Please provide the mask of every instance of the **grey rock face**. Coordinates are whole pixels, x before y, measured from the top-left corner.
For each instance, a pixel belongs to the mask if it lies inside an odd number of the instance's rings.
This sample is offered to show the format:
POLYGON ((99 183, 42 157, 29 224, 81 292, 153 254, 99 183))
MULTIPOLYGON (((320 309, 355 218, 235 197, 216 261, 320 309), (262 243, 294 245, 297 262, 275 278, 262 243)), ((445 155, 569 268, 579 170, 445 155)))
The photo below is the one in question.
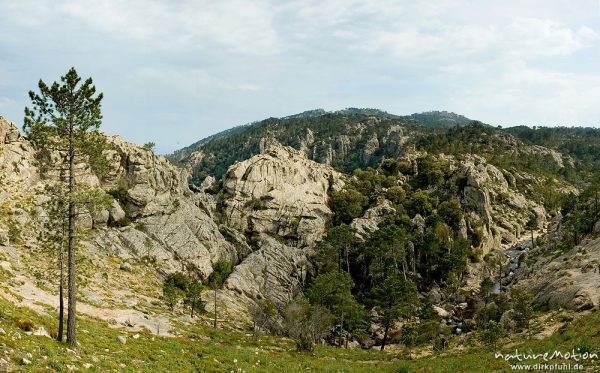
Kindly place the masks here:
POLYGON ((300 249, 284 245, 273 238, 264 234, 260 236, 258 244, 260 248, 248 256, 240 265, 236 266, 225 285, 226 289, 251 299, 259 299, 266 298, 272 301, 275 305, 282 306, 289 302, 302 289, 309 267, 305 251, 300 249))
POLYGON ((9 144, 20 140, 21 136, 17 126, 13 123, 0 116, 0 142, 5 144, 9 144))
POLYGON ((327 204, 329 189, 341 188, 341 175, 330 167, 309 160, 300 152, 288 147, 273 144, 266 147, 264 153, 253 157, 245 161, 237 163, 230 168, 223 181, 223 192, 220 198, 224 218, 228 225, 242 232, 265 233, 275 234, 283 237, 295 239, 302 245, 309 245, 321 237, 325 230, 325 224, 331 218, 332 213, 327 204))
POLYGON ((384 200, 379 202, 376 206, 370 208, 364 213, 362 217, 354 219, 350 225, 356 230, 356 236, 360 239, 364 240, 371 234, 379 229, 378 225, 381 223, 386 215, 393 214, 396 210, 392 207, 391 202, 387 200, 384 200))
POLYGON ((534 303, 550 307, 559 306, 568 309, 580 311, 600 306, 600 290, 598 286, 600 275, 597 271, 597 264, 600 260, 600 238, 584 240, 581 244, 570 251, 555 258, 551 257, 540 257, 526 276, 522 274, 518 284, 534 295, 534 303))
POLYGON ((471 216, 475 221, 479 220, 482 226, 484 239, 482 247, 485 253, 492 249, 497 248, 502 244, 509 244, 517 241, 525 231, 525 226, 531 212, 535 215, 541 229, 546 223, 546 211, 542 206, 526 198, 510 184, 501 170, 494 166, 489 164, 482 158, 472 154, 468 159, 459 165, 460 170, 467 178, 466 185, 463 190, 464 204, 476 211, 476 216, 471 216))
POLYGON ((119 136, 109 137, 110 142, 114 145, 115 150, 109 152, 108 156, 111 161, 110 172, 102 181, 103 188, 107 190, 125 189, 126 194, 125 209, 129 217, 148 216, 169 211, 177 198, 187 194, 191 194, 187 185, 187 173, 183 170, 177 168, 168 162, 165 158, 156 156, 150 151, 126 142, 119 136))
POLYGON ((109 211, 109 218, 111 222, 118 222, 125 218, 126 217, 126 213, 125 212, 122 208, 118 201, 114 200, 113 201, 109 211))
POLYGON ((227 259, 234 263, 238 263, 240 256, 244 256, 246 248, 241 248, 243 253, 238 255, 236 247, 232 244, 220 233, 219 228, 213 220, 189 198, 182 198, 178 207, 169 213, 154 215, 139 219, 133 224, 119 230, 108 230, 98 236, 95 243, 108 252, 113 252, 123 258, 136 257, 151 257, 167 272, 179 271, 185 268, 185 265, 190 264, 197 268, 203 277, 208 277, 212 271, 212 264, 221 259, 227 259))
POLYGON ((362 157, 364 162, 368 162, 371 158, 371 157, 379 148, 380 144, 376 134, 372 134, 374 135, 368 140, 366 145, 363 151, 362 157))
POLYGON ((37 171, 33 164, 34 156, 33 148, 26 140, 22 138, 16 125, 0 116, 0 180, 5 179, 5 182, 17 183, 21 182, 27 185, 34 185, 39 179, 37 171))

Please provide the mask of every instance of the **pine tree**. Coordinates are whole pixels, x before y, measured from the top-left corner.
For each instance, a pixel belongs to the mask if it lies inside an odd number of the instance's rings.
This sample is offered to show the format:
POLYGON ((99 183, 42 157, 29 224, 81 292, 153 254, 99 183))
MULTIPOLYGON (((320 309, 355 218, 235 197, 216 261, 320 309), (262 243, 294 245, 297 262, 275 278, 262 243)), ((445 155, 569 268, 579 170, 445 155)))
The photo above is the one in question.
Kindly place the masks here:
POLYGON ((102 93, 96 94, 96 89, 91 78, 80 84, 81 80, 75 69, 71 68, 59 81, 49 86, 41 80, 38 82, 39 94, 30 90, 29 95, 33 108, 25 107, 24 131, 37 150, 37 156, 42 172, 59 172, 60 181, 65 190, 66 200, 66 244, 68 273, 67 277, 68 301, 67 342, 72 346, 77 345, 76 299, 77 295, 75 252, 77 244, 76 223, 81 206, 88 201, 86 194, 82 194, 78 184, 81 176, 75 166, 81 162, 86 162, 95 173, 105 173, 108 163, 103 153, 107 146, 104 138, 98 131, 102 120, 101 107, 102 93))
POLYGON ((52 253, 57 253, 57 265, 59 273, 59 308, 57 340, 62 342, 64 333, 64 258, 66 230, 66 197, 59 185, 48 185, 45 192, 52 197, 43 205, 47 213, 47 219, 44 225, 44 229, 40 235, 39 240, 43 249, 52 253))
POLYGON ((232 265, 229 261, 225 260, 221 260, 214 263, 213 267, 213 271, 209 278, 209 282, 213 290, 214 302, 214 314, 213 327, 217 329, 217 294, 218 290, 222 287, 225 281, 232 271, 232 265))
POLYGON ((376 305, 379 307, 382 317, 382 322, 384 329, 384 334, 381 349, 383 351, 387 341, 389 330, 393 323, 402 318, 408 318, 414 315, 419 305, 418 293, 415 285, 411 280, 402 280, 397 272, 389 273, 381 283, 372 288, 372 295, 376 305))

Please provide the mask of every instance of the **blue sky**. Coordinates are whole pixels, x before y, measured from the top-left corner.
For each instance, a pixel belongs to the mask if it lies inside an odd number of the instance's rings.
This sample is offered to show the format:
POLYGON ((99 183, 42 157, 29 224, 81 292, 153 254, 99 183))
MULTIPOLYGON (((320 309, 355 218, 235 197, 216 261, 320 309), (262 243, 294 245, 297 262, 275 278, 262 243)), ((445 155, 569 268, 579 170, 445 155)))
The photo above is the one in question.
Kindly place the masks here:
POLYGON ((35 88, 39 78, 52 83, 74 65, 82 76, 92 76, 99 90, 105 93, 103 130, 137 143, 156 141, 158 152, 165 153, 190 144, 202 138, 230 127, 273 116, 284 116, 315 108, 335 110, 347 107, 375 107, 400 115, 430 110, 449 110, 496 125, 600 125, 600 0, 556 1, 492 1, 308 0, 304 1, 232 0, 207 1, 175 0, 77 0, 55 1, 6 0, 0 1, 0 115, 21 124, 28 90, 35 88))

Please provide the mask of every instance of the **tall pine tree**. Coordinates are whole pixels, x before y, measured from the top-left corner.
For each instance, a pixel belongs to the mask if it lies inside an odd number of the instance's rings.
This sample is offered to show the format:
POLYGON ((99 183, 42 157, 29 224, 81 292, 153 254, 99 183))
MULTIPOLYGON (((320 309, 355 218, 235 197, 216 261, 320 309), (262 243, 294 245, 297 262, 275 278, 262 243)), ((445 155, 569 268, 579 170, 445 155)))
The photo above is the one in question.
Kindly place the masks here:
POLYGON ((75 69, 71 68, 59 81, 49 86, 41 80, 38 82, 39 93, 30 90, 29 95, 33 108, 25 107, 24 131, 37 150, 37 156, 42 173, 60 175, 58 184, 64 187, 66 232, 65 236, 68 272, 67 277, 68 299, 67 342, 74 347, 77 343, 76 301, 77 295, 75 251, 77 245, 76 222, 81 207, 89 202, 90 198, 103 203, 101 194, 82 192, 79 183, 83 172, 77 164, 84 162, 90 166, 91 170, 98 174, 106 171, 108 162, 103 153, 107 146, 104 136, 99 133, 99 127, 102 119, 101 110, 102 93, 96 94, 96 89, 90 77, 81 84, 81 79, 75 69))

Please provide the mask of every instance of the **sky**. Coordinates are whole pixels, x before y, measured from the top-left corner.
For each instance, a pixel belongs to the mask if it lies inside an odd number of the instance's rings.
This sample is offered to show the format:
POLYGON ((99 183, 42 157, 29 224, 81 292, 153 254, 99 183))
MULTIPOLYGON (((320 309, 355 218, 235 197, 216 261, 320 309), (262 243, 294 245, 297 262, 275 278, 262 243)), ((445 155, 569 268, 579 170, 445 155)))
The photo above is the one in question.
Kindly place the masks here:
POLYGON ((507 0, 501 1, 459 0, 312 0, 296 1, 274 0, 93 0, 36 1, 30 0, 1 0, 0 5, 0 115, 21 125, 24 107, 29 104, 27 92, 36 88, 39 78, 52 83, 74 66, 82 77, 92 77, 97 88, 104 93, 102 130, 139 144, 155 141, 157 153, 168 153, 227 128, 270 117, 279 117, 314 109, 337 110, 349 107, 376 108, 400 115, 432 110, 447 110, 495 125, 600 126, 600 0, 507 0))

